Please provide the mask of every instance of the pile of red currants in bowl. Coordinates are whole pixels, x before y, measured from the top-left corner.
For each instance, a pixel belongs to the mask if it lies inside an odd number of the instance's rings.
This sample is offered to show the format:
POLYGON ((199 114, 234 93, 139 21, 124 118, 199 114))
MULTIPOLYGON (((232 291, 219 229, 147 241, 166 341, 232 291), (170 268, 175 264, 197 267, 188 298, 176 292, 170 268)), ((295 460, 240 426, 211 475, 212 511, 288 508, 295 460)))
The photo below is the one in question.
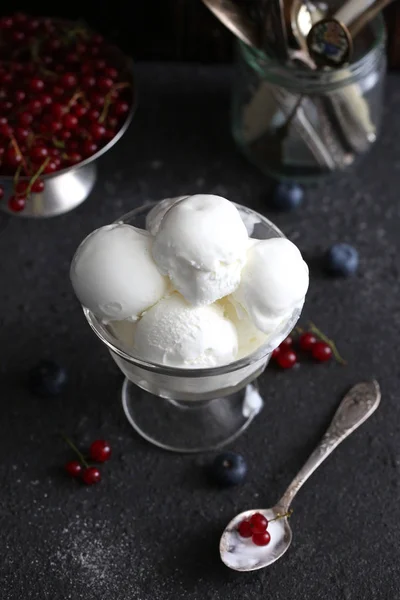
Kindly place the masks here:
POLYGON ((8 203, 8 208, 14 212, 23 211, 30 194, 43 192, 48 177, 92 157, 116 136, 130 115, 133 102, 132 75, 130 62, 120 51, 84 25, 50 18, 38 18, 19 13, 0 19, 0 201, 8 203), (1 180, 6 177, 13 180, 13 194, 6 199, 1 180))

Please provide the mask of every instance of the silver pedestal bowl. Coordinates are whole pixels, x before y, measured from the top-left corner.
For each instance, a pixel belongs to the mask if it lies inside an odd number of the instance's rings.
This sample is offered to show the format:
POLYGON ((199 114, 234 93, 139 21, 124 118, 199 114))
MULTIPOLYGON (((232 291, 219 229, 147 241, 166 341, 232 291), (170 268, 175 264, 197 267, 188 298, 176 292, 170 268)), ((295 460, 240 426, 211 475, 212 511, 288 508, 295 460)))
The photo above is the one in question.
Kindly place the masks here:
MULTIPOLYGON (((97 176, 97 169, 96 164, 97 159, 113 147, 123 135, 131 123, 136 107, 136 93, 134 84, 133 67, 126 71, 126 79, 130 84, 132 99, 131 107, 124 123, 113 139, 91 156, 77 164, 48 175, 40 175, 46 185, 42 193, 31 193, 28 198, 24 210, 20 212, 13 212, 8 207, 8 199, 13 194, 14 184, 14 176, 0 176, 0 185, 4 190, 4 195, 0 203, 0 209, 13 216, 32 218, 39 217, 39 218, 57 216, 72 210, 86 199, 94 187, 97 176)), ((127 58, 120 52, 120 59, 127 63, 127 58)), ((29 180, 29 178, 21 177, 20 181, 29 180)))

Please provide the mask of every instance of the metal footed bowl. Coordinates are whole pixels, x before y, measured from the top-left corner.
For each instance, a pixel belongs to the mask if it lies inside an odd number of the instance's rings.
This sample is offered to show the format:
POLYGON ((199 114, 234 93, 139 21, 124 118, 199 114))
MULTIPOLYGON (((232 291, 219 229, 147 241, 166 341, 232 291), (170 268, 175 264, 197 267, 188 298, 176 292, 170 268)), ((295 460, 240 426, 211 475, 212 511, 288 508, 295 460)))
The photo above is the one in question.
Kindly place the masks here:
MULTIPOLYGON (((41 176, 45 183, 44 191, 40 193, 31 193, 28 198, 24 210, 16 213, 8 209, 8 198, 13 194, 13 176, 0 176, 0 184, 4 190, 4 196, 0 203, 1 210, 13 216, 32 218, 39 217, 39 218, 56 216, 70 211, 82 203, 88 197, 96 182, 97 176, 97 169, 96 164, 97 159, 111 149, 125 133, 131 123, 136 107, 136 94, 134 83, 133 69, 126 70, 126 79, 131 84, 132 103, 131 108, 124 123, 113 139, 97 152, 76 165, 60 170, 53 174, 41 176)), ((122 53, 118 52, 122 63, 126 65, 128 60, 122 53)), ((21 176, 21 180, 27 179, 21 176)))

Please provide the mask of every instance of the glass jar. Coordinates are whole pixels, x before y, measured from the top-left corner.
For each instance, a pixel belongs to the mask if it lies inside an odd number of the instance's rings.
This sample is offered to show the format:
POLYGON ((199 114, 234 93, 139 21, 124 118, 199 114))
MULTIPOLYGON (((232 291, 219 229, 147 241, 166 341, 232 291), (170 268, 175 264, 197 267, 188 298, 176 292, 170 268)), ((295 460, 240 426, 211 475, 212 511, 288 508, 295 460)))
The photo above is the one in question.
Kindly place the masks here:
POLYGON ((354 62, 340 69, 315 71, 308 67, 276 62, 260 51, 238 41, 237 48, 232 98, 232 128, 234 138, 238 146, 248 159, 264 172, 280 179, 313 180, 320 176, 341 171, 351 165, 370 148, 377 138, 381 119, 386 62, 385 44, 386 36, 383 18, 379 15, 354 41, 354 62))

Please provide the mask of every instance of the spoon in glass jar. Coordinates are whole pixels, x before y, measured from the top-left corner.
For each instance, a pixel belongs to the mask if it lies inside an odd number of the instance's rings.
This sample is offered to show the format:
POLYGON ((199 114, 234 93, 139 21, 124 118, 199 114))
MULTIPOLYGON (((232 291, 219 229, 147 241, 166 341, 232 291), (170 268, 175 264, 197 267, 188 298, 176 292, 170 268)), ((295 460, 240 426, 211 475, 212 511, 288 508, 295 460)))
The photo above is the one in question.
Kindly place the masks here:
POLYGON ((280 500, 273 508, 248 510, 237 515, 228 525, 222 535, 220 542, 220 555, 223 562, 232 569, 243 572, 256 570, 268 566, 280 558, 288 549, 292 540, 292 533, 288 520, 290 505, 295 496, 303 484, 340 443, 371 416, 379 405, 381 396, 379 385, 376 380, 356 384, 345 396, 339 406, 328 429, 317 447, 289 486, 280 500), (268 545, 260 546, 254 544, 251 537, 243 537, 238 533, 238 528, 241 523, 250 519, 256 513, 260 513, 268 520, 268 532, 270 539, 268 545))

